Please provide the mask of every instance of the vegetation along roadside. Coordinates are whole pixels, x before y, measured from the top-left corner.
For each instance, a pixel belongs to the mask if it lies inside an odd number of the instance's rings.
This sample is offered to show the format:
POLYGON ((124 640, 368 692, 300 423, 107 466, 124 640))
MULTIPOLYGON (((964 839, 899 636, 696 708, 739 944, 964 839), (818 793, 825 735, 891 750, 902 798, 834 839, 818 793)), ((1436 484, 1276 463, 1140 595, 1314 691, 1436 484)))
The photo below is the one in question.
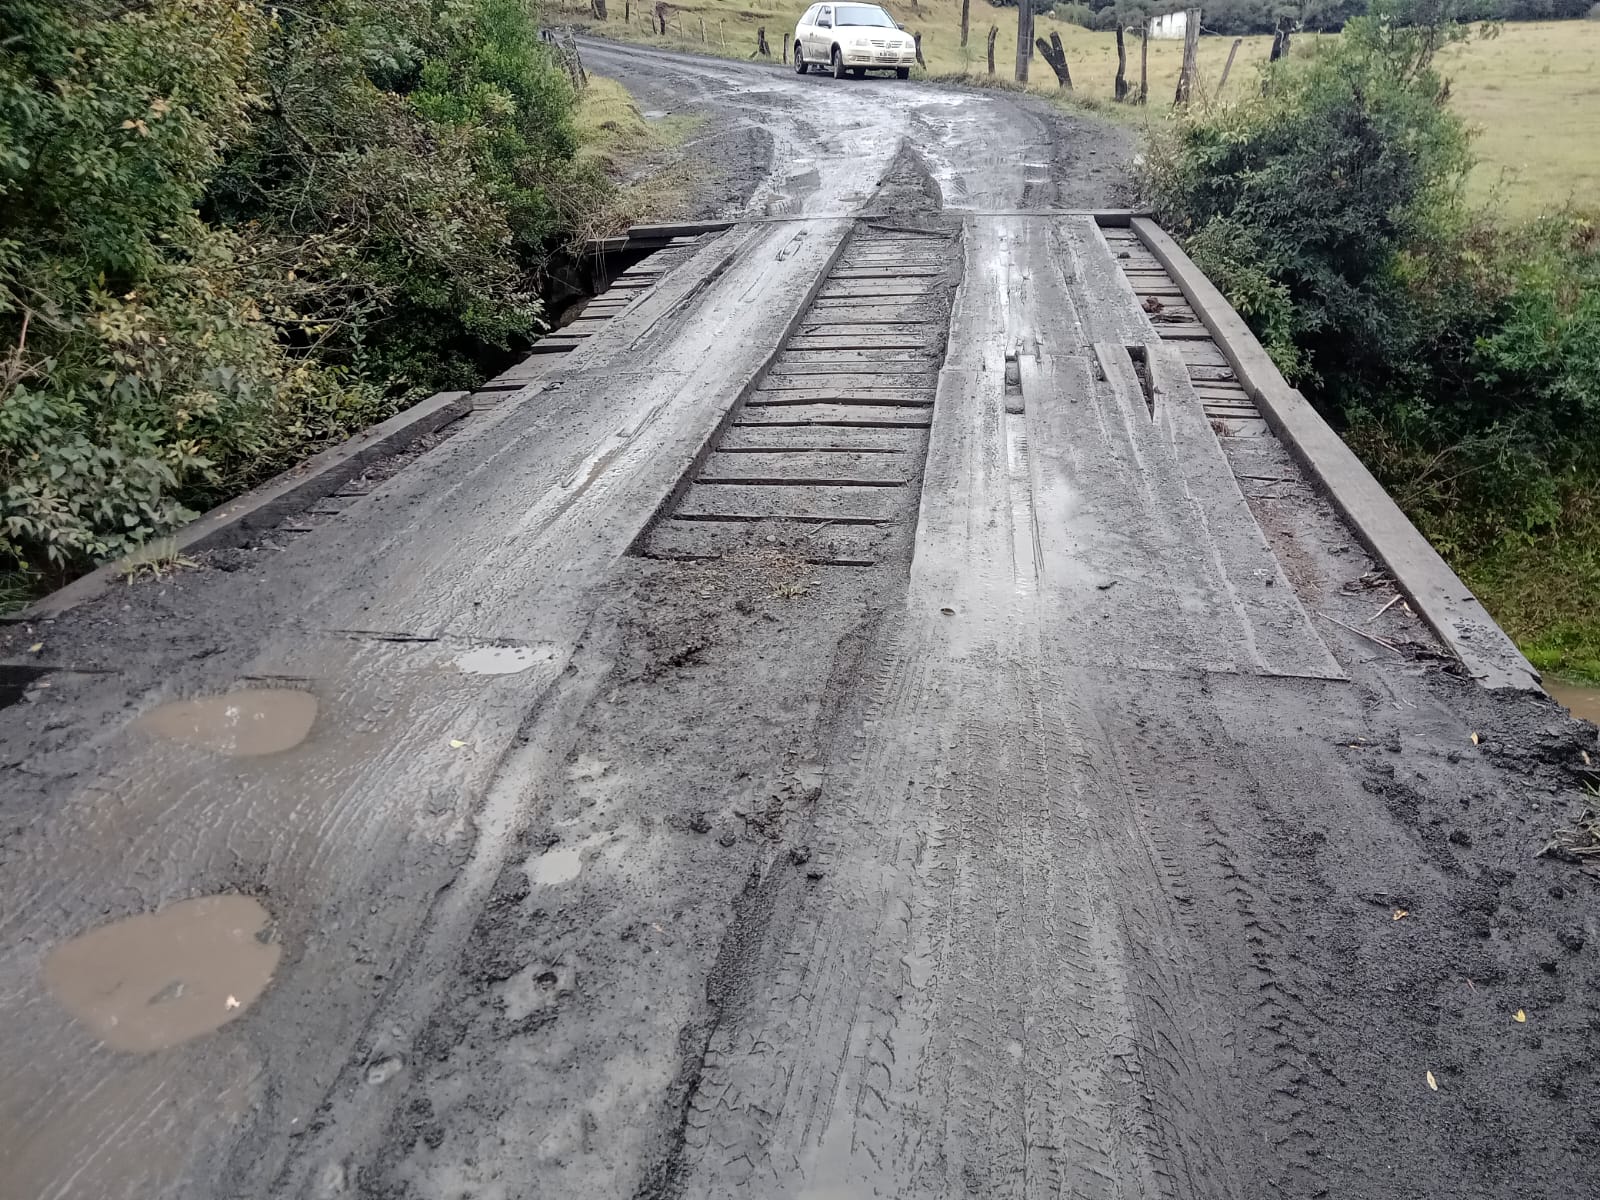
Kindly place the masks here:
POLYGON ((1340 37, 1264 68, 1257 87, 1238 100, 1193 104, 1153 133, 1140 185, 1161 219, 1252 325, 1284 373, 1315 401, 1542 670, 1575 679, 1600 680, 1600 226, 1594 213, 1570 207, 1512 225, 1467 201, 1466 181, 1473 164, 1468 126, 1449 104, 1450 84, 1439 69, 1442 50, 1488 32, 1462 22, 1451 0, 1375 0, 1368 15, 1348 21, 1340 37))
POLYGON ((532 0, 302 0, 282 5, 211 0, 2 0, 0 21, 0 606, 12 607, 100 561, 122 555, 206 508, 436 389, 473 384, 542 329, 541 282, 555 252, 611 215, 625 216, 609 177, 613 157, 583 146, 581 100, 563 66, 540 40, 532 0))

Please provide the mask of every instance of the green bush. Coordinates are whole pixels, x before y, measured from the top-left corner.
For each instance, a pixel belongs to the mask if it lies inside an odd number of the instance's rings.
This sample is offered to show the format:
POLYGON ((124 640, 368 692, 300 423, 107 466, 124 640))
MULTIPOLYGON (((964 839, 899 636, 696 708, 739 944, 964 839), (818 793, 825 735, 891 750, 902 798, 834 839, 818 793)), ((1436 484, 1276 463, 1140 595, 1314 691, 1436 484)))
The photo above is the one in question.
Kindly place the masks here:
POLYGON ((527 0, 307 0, 278 8, 213 0, 3 0, 0 4, 0 537, 0 572, 56 579, 169 530, 192 513, 390 412, 402 399, 444 384, 475 382, 497 350, 524 343, 539 329, 538 285, 552 244, 604 187, 592 169, 575 165, 571 84, 543 47, 527 0))
POLYGON ((485 353, 524 343, 540 326, 537 286, 550 241, 564 225, 566 200, 580 207, 599 186, 574 165, 573 91, 542 45, 527 0, 312 0, 272 20, 262 58, 267 103, 211 188, 210 210, 232 225, 248 224, 287 244, 318 238, 320 262, 310 273, 326 286, 323 303, 301 314, 323 330, 322 356, 380 375, 392 385, 418 391, 469 383, 485 353))
POLYGON ((1274 304, 1268 343, 1291 375, 1320 388, 1335 403, 1361 399, 1376 378, 1391 382, 1394 368, 1433 334, 1437 313, 1417 306, 1407 283, 1407 254, 1453 235, 1462 222, 1461 191, 1470 162, 1465 126, 1444 105, 1445 89, 1413 29, 1395 29, 1370 18, 1352 21, 1334 47, 1306 61, 1282 60, 1267 71, 1265 93, 1250 101, 1222 108, 1195 108, 1154 143, 1143 182, 1161 220, 1180 235, 1194 237, 1205 267, 1226 275, 1264 274, 1277 284, 1290 312, 1274 304))

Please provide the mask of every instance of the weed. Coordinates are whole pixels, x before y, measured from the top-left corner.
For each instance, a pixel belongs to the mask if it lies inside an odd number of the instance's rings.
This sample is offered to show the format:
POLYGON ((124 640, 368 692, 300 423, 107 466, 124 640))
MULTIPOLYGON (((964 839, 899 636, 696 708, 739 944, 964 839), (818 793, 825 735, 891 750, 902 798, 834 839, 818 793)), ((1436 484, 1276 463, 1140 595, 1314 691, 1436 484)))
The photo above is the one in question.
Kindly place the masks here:
POLYGON ((131 585, 144 578, 157 579, 182 569, 191 569, 198 566, 197 561, 178 552, 173 538, 160 538, 147 543, 119 562, 119 573, 125 582, 131 585))

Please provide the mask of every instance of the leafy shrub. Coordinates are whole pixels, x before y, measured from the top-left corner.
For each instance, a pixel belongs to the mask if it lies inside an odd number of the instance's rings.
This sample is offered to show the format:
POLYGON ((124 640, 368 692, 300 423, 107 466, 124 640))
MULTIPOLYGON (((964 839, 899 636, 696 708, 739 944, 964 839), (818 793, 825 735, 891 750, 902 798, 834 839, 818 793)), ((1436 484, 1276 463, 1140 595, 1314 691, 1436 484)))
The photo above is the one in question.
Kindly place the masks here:
POLYGON ((1182 235, 1196 235, 1212 269, 1237 257, 1241 279, 1247 268, 1265 272, 1279 285, 1292 315, 1280 303, 1271 309, 1275 326, 1267 339, 1280 359, 1307 382, 1318 380, 1334 403, 1359 400, 1375 377, 1386 378, 1430 331, 1431 310, 1418 310, 1406 286, 1405 255, 1411 247, 1450 236, 1461 224, 1460 194, 1469 163, 1466 128, 1444 105, 1445 89, 1415 31, 1384 26, 1370 18, 1351 22, 1335 47, 1305 62, 1281 61, 1269 69, 1266 94, 1241 104, 1216 109, 1195 108, 1152 146, 1144 187, 1163 222, 1182 235), (1205 233, 1214 221, 1226 227, 1205 233))
POLYGON ((7 7, 8 35, 0 49, 0 320, 10 347, 0 382, 0 561, 60 568, 120 552, 179 520, 224 477, 224 462, 248 460, 261 446, 258 434, 268 415, 307 402, 337 405, 345 394, 337 380, 308 371, 288 357, 244 279, 234 237, 202 226, 193 210, 222 150, 243 131, 251 100, 247 73, 260 25, 244 7, 188 0, 119 4, 104 0, 22 0, 7 7))
POLYGON ((598 185, 571 165, 576 145, 571 123, 573 94, 564 74, 547 58, 526 0, 314 0, 272 20, 262 61, 269 103, 211 188, 211 210, 233 224, 249 223, 285 243, 317 238, 324 254, 313 275, 328 285, 325 304, 303 316, 330 331, 323 356, 377 373, 394 385, 417 391, 469 382, 485 352, 523 343, 539 326, 538 273, 568 212, 562 205, 569 187, 580 207, 598 185))
POLYGON ((322 445, 386 415, 403 397, 450 382, 476 380, 494 350, 526 341, 539 326, 538 286, 550 245, 603 187, 598 172, 575 165, 571 85, 540 44, 528 0, 305 0, 283 8, 212 0, 4 0, 0 31, 0 573, 59 576, 130 548, 322 445))

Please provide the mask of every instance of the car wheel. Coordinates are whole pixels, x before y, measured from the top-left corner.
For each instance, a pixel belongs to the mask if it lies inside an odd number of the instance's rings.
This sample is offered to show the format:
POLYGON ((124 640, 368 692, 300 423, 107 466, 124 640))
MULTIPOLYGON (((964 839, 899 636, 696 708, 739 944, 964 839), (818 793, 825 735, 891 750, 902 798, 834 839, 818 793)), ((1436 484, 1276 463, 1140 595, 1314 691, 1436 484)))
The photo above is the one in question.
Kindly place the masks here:
POLYGON ((803 57, 802 46, 800 42, 796 41, 794 48, 794 65, 796 73, 803 75, 808 72, 808 66, 803 57))
POLYGON ((840 50, 836 45, 832 52, 832 74, 835 79, 844 79, 846 76, 846 71, 840 50))
POLYGON ((909 78, 910 72, 910 67, 900 67, 896 69, 896 75, 898 79, 905 80, 909 78))

